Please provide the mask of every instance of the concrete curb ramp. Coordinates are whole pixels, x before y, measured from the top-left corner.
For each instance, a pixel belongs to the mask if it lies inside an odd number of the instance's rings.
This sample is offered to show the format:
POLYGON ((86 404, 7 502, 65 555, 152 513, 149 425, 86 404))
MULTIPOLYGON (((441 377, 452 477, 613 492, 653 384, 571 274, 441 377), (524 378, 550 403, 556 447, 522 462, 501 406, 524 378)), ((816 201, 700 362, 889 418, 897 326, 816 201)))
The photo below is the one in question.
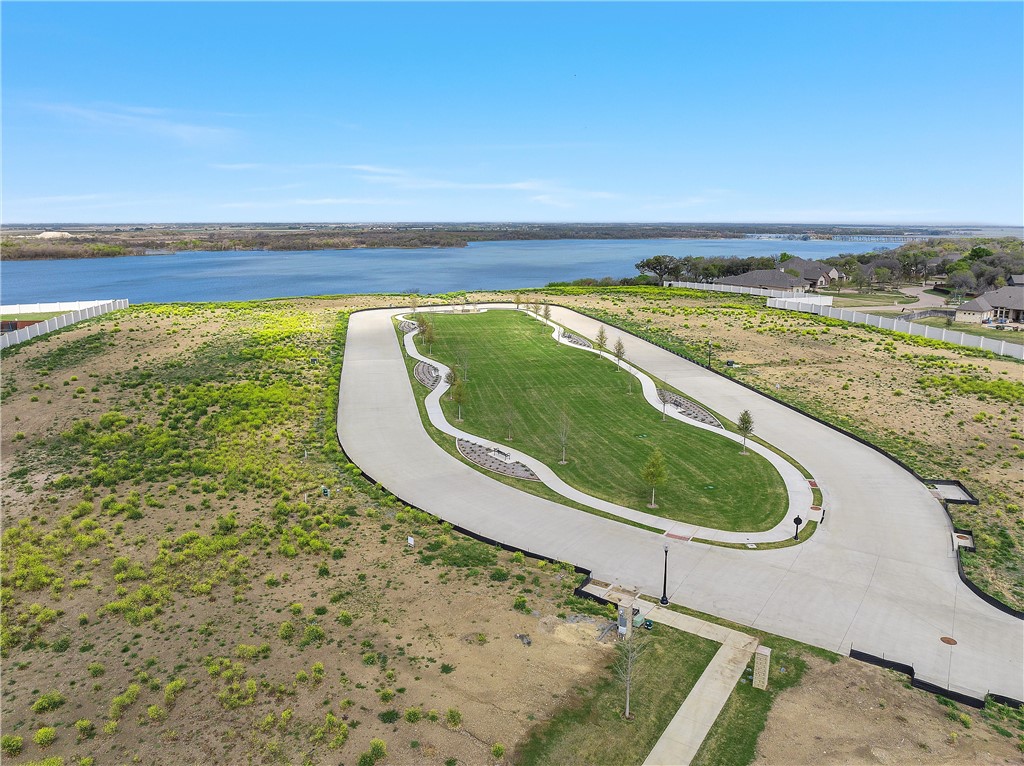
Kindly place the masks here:
MULTIPOLYGON (((715 411, 727 414, 750 410, 761 437, 793 457, 814 475, 826 494, 827 521, 807 543, 789 548, 749 551, 697 545, 670 539, 668 590, 671 601, 745 625, 846 654, 852 649, 913 666, 917 679, 980 699, 989 692, 1024 700, 1024 622, 987 605, 960 581, 950 541, 951 527, 939 503, 915 477, 878 452, 784 406, 635 337, 621 333, 629 361, 715 411), (940 641, 944 635, 956 639, 956 646, 940 641)), ((660 597, 665 537, 520 492, 489 478, 446 453, 431 440, 422 426, 392 318, 406 310, 362 311, 351 315, 340 385, 338 435, 350 461, 405 502, 495 541, 592 570, 594 578, 660 597)), ((569 310, 553 306, 552 319, 577 334, 593 338, 600 323, 569 310)), ((617 330, 608 328, 611 344, 616 342, 617 330)))

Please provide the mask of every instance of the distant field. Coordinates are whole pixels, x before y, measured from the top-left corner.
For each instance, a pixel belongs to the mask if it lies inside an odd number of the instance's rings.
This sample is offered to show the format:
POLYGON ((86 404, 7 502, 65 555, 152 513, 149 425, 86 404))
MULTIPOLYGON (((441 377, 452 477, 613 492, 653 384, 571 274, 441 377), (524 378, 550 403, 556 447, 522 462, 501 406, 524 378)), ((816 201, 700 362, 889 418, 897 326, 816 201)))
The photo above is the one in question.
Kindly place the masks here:
POLYGON ((864 293, 845 293, 834 296, 833 305, 841 308, 857 306, 880 305, 908 304, 917 302, 915 299, 898 292, 868 292, 864 293))
POLYGON ((1024 344, 1024 333, 1010 330, 997 330, 989 325, 955 322, 947 327, 944 319, 940 317, 931 317, 919 320, 914 323, 922 324, 958 332, 962 332, 1002 341, 1024 344))
POLYGON ((0 314, 0 321, 43 321, 69 312, 59 311, 55 312, 24 313, 12 314, 0 314))

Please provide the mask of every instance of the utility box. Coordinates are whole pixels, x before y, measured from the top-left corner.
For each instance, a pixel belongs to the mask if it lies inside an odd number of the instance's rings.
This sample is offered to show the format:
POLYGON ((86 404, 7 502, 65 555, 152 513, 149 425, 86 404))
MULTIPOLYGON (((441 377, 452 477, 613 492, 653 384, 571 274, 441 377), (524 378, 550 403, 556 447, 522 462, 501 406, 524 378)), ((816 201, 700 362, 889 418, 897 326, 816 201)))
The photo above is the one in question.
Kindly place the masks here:
POLYGON ((765 690, 767 686, 769 676, 769 672, 771 649, 765 646, 758 646, 755 652, 754 658, 755 660, 753 684, 754 688, 765 690))

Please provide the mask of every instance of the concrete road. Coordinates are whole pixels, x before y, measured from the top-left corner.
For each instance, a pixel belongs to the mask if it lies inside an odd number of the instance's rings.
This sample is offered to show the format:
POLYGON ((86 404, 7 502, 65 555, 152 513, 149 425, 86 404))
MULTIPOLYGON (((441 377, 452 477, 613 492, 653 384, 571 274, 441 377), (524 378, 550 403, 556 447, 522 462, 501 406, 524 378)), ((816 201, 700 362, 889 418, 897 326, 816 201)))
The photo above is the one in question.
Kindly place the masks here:
MULTIPOLYGON (((498 483, 447 454, 423 430, 392 318, 399 310, 373 310, 351 315, 341 382, 337 432, 347 455, 371 478, 405 501, 448 521, 503 543, 591 569, 593 577, 661 596, 663 543, 670 545, 668 582, 672 602, 845 654, 852 648, 913 666, 919 679, 979 698, 990 692, 1024 700, 1024 623, 989 606, 966 588, 957 576, 949 523, 937 500, 911 474, 877 452, 783 406, 630 335, 622 335, 629 361, 730 418, 749 408, 759 436, 793 456, 814 474, 823 492, 829 517, 809 542, 789 548, 764 551, 735 550, 678 541, 562 506, 498 483)), ((588 338, 595 337, 599 323, 569 310, 554 307, 551 319, 588 338)), ((619 333, 609 327, 609 343, 614 345, 619 333)))

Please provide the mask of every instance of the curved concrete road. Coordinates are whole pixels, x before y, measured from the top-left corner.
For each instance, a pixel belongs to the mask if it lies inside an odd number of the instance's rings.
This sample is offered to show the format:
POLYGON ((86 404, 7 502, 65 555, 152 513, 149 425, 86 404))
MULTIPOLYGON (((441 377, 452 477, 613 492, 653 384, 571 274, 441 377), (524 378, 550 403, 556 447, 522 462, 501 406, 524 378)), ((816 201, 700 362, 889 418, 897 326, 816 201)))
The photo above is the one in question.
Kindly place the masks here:
MULTIPOLYGON (((829 511, 826 523, 805 544, 777 550, 743 551, 676 541, 532 496, 492 480, 438 448, 423 429, 392 318, 404 310, 372 310, 351 315, 340 387, 338 434, 345 452, 364 472, 406 502, 491 539, 593 570, 593 577, 656 595, 662 593, 662 543, 669 544, 669 598, 674 602, 757 628, 843 653, 853 648, 915 667, 917 679, 979 698, 990 692, 1024 700, 1024 622, 996 610, 974 595, 958 578, 949 522, 936 499, 912 475, 875 451, 785 407, 639 339, 622 334, 628 360, 724 415, 751 410, 759 436, 793 456, 819 479, 829 511), (944 636, 957 640, 952 646, 939 640, 944 636)), ((599 323, 567 309, 553 307, 552 319, 577 333, 593 339, 599 323)), ((610 344, 619 333, 609 328, 610 344)))

